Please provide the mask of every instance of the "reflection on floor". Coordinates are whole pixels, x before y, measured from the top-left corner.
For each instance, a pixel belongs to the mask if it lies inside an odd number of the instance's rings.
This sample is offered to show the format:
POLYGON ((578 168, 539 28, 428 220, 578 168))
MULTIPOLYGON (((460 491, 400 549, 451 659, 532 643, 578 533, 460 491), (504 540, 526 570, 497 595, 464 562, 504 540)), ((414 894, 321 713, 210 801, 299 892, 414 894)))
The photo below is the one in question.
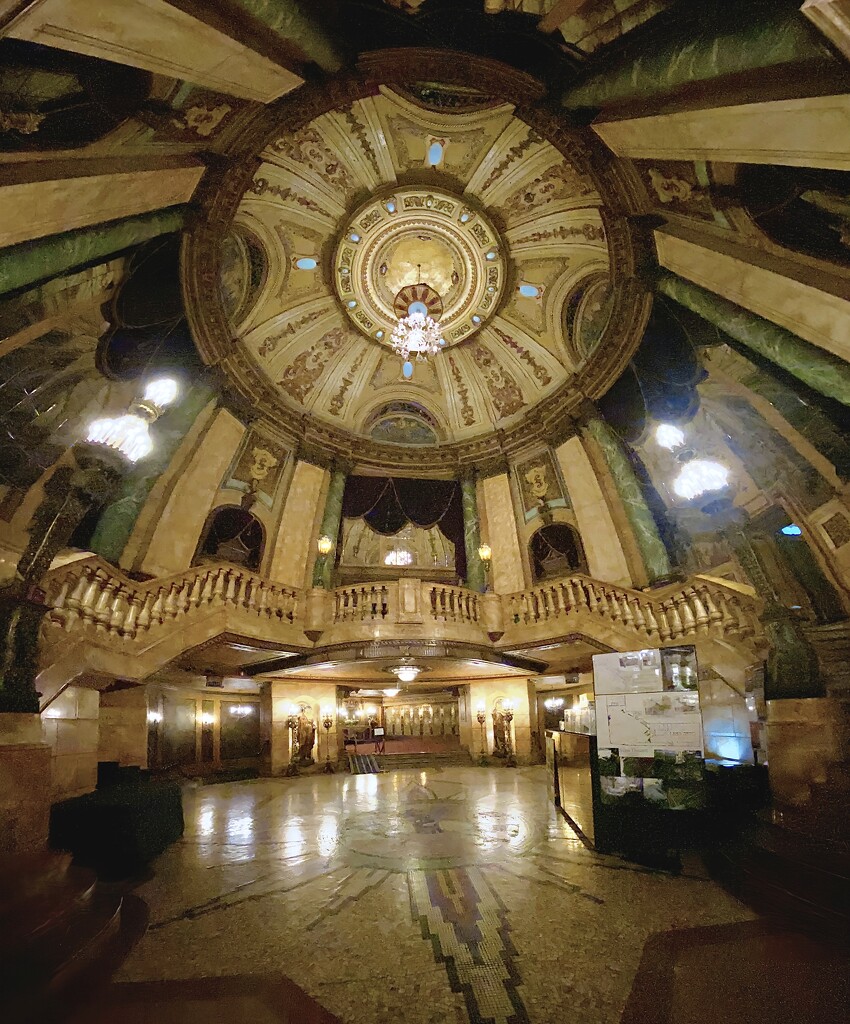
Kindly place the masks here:
MULTIPOLYGON (((137 890, 151 907, 151 928, 116 978, 128 1003, 135 983, 216 977, 230 978, 287 976, 346 1024, 457 1022, 520 1024, 562 1021, 613 1024, 620 1019, 648 936, 658 931, 749 920, 753 915, 691 865, 677 878, 588 852, 546 799, 545 769, 451 768, 436 771, 255 781, 200 788, 186 795, 186 837, 155 863, 155 877, 137 890)), ((267 1002, 257 1020, 290 1020, 284 1005, 275 1018, 267 1002)), ((220 1019, 247 1020, 237 1011, 220 1019)))

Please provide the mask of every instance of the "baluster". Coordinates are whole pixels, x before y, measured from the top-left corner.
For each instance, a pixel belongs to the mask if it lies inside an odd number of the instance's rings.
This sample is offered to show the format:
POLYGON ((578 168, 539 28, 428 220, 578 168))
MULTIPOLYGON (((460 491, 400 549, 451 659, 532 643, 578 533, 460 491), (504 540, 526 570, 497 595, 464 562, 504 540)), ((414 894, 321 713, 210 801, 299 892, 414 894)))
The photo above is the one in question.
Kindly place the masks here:
POLYGON ((637 598, 633 597, 630 602, 630 606, 632 614, 632 619, 635 629, 642 632, 648 631, 648 625, 643 613, 640 602, 637 598))
POLYGON ((708 617, 710 626, 714 624, 722 621, 723 615, 714 600, 713 594, 709 588, 704 588, 702 592, 704 604, 708 617))
POLYGON ((108 625, 109 631, 124 634, 126 633, 125 625, 129 614, 130 608, 127 592, 125 591, 124 587, 119 584, 115 591, 112 603, 110 617, 108 625))
POLYGON ((566 579, 566 590, 565 594, 566 604, 566 611, 569 613, 578 610, 579 606, 583 604, 583 591, 580 584, 573 580, 573 578, 566 579))
POLYGON ((269 586, 263 581, 261 581, 258 588, 258 594, 256 602, 256 611, 259 619, 265 618, 269 614, 267 609, 269 594, 269 586))
POLYGON ((523 592, 519 597, 520 607, 520 615, 521 619, 524 623, 528 623, 530 620, 530 601, 527 593, 523 592))
POLYGON ((162 624, 164 616, 164 595, 163 588, 159 587, 157 591, 155 600, 152 606, 151 613, 152 622, 156 622, 162 624))
POLYGON ((662 602, 657 607, 657 617, 659 636, 660 640, 667 640, 671 638, 671 627, 669 623, 664 603, 662 602))
POLYGON ((189 592, 188 603, 189 607, 195 607, 199 605, 201 601, 201 596, 203 591, 204 579, 204 575, 198 572, 193 581, 189 592))
POLYGON ((107 576, 103 581, 97 602, 93 610, 93 615, 97 629, 101 632, 108 632, 111 614, 112 598, 117 582, 107 576))
POLYGON ((142 605, 142 598, 139 592, 135 589, 128 595, 128 609, 126 617, 124 621, 123 630, 124 634, 130 638, 135 638, 137 631, 137 623, 142 605))
POLYGON ((588 581, 585 585, 585 589, 587 598, 587 605, 591 614, 596 614, 598 605, 599 604, 594 585, 588 581))
POLYGON ((141 606, 136 625, 137 634, 150 628, 152 617, 152 610, 155 599, 154 593, 150 591, 146 591, 143 596, 141 606))
POLYGON ((389 589, 385 584, 381 588, 381 617, 385 619, 389 612, 389 589))
POLYGON ((378 611, 379 591, 377 587, 373 585, 370 589, 369 594, 370 616, 374 621, 378 616, 378 611))
POLYGON ((620 620, 621 615, 621 611, 616 594, 609 591, 605 587, 604 594, 607 608, 607 612, 613 623, 620 620))
POLYGON ((743 637, 752 636, 755 631, 749 620, 740 600, 738 596, 735 595, 730 598, 731 605, 738 623, 740 635, 743 637))
POLYGON ((567 589, 564 582, 559 582, 553 589, 555 600, 555 614, 559 617, 562 613, 566 615, 568 610, 567 593, 567 589))
POLYGON ((191 606, 191 599, 192 581, 183 578, 177 585, 177 607, 179 615, 184 616, 191 606))
POLYGON ((667 599, 666 604, 668 611, 668 620, 671 630, 671 640, 684 635, 684 626, 675 600, 671 599, 667 599))
POLYGON ((168 588, 163 606, 163 616, 172 619, 176 618, 178 612, 178 608, 176 590, 176 586, 173 582, 168 588))
POLYGON ((684 632, 688 634, 695 632, 696 626, 695 618, 689 601, 687 596, 684 592, 673 599, 676 607, 680 614, 680 619, 682 623, 684 632))
POLYGON ((656 618, 653 607, 651 603, 647 603, 644 607, 644 614, 647 633, 651 636, 655 634, 660 636, 660 626, 658 621, 656 618))
POLYGON ((235 597, 237 581, 235 572, 231 570, 226 570, 227 582, 224 597, 224 602, 229 605, 233 603, 235 597))
POLYGON ((203 582, 199 598, 199 605, 207 605, 212 601, 215 581, 215 572, 208 570, 203 574, 203 582))
POLYGON ((68 611, 65 628, 70 629, 74 622, 80 615, 83 599, 87 589, 88 581, 85 572, 82 572, 76 580, 70 594, 67 599, 66 604, 68 611))
POLYGON ((219 568, 215 570, 215 576, 212 597, 212 603, 217 604, 224 603, 225 599, 227 583, 227 570, 223 568, 219 568))
POLYGON ((621 619, 626 627, 633 628, 635 624, 633 613, 627 595, 624 594, 620 596, 619 602, 621 619))
POLYGON ((706 632, 709 624, 709 616, 700 594, 694 587, 690 587, 687 591, 690 601, 693 607, 695 624, 698 630, 702 632, 706 632))
POLYGON ((90 567, 86 569, 87 582, 87 586, 81 601, 80 612, 81 617, 87 624, 95 621, 94 610, 98 602, 101 591, 101 575, 99 570, 90 567))
POLYGON ((556 605, 553 597, 554 589, 548 586, 543 588, 542 592, 543 614, 546 621, 555 616, 556 605))
POLYGON ((70 581, 67 576, 61 583, 58 592, 48 603, 52 606, 50 611, 47 617, 49 621, 63 625, 70 615, 66 607, 70 588, 70 581))
POLYGON ((724 635, 737 636, 740 632, 740 627, 736 617, 730 607, 730 602, 728 596, 724 594, 719 594, 718 599, 722 615, 721 627, 724 635))

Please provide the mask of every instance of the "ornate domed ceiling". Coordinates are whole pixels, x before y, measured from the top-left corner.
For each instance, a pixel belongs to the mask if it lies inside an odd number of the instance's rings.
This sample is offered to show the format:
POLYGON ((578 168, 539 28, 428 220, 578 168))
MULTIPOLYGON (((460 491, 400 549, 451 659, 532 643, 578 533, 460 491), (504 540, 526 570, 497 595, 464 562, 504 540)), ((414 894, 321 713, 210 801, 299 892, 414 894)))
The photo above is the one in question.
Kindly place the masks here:
POLYGON ((546 113, 465 91, 450 108, 429 106, 412 90, 352 83, 342 104, 338 91, 324 103, 293 98, 286 113, 267 111, 257 126, 259 157, 242 162, 224 177, 184 250, 187 308, 198 346, 207 362, 218 363, 270 428, 362 464, 455 468, 545 435, 587 396, 599 395, 627 361, 643 331, 649 302, 634 276, 634 250, 618 180, 582 136, 568 133, 546 113), (446 346, 404 379, 401 359, 389 346, 392 328, 418 293, 417 284, 431 286, 429 311, 438 321, 446 346))

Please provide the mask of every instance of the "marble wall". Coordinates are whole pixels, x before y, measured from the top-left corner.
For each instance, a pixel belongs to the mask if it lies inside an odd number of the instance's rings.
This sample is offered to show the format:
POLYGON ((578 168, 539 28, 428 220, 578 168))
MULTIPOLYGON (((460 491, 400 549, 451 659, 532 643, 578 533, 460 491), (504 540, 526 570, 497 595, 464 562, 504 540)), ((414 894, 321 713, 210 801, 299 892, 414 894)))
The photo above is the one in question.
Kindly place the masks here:
POLYGON ((36 4, 27 4, 8 32, 14 37, 142 68, 247 99, 270 102, 301 84, 301 77, 164 0, 46 0, 36 4))
POLYGON ((655 231, 655 240, 661 266, 775 323, 830 353, 850 361, 850 300, 789 278, 724 253, 713 250, 663 231, 655 231))
POLYGON ((134 686, 123 690, 101 693, 100 699, 98 761, 117 761, 122 766, 148 767, 148 706, 146 686, 134 686))
POLYGON ((508 474, 501 474, 479 481, 479 500, 482 506, 482 537, 492 548, 491 585, 495 593, 512 593, 525 589, 526 583, 508 474))
POLYGON ((307 462, 299 461, 296 465, 287 495, 278 535, 274 542, 269 572, 269 576, 273 581, 301 588, 309 585, 315 559, 317 555, 316 543, 319 525, 323 513, 329 477, 328 472, 307 462))
POLYGON ((621 541, 600 485, 583 445, 579 437, 572 437, 557 449, 556 456, 571 497, 577 524, 585 551, 590 575, 603 581, 629 586, 633 583, 621 541))
POLYGON ((99 741, 99 694, 97 690, 76 686, 68 686, 60 694, 42 713, 42 733, 44 742, 51 748, 51 797, 55 801, 90 792, 96 788, 99 741))
POLYGON ((469 719, 465 722, 463 711, 461 715, 461 742, 469 751, 473 760, 479 756, 481 744, 481 732, 476 716, 479 707, 483 705, 486 717, 484 729, 488 757, 492 755, 494 742, 492 713, 497 701, 507 699, 513 701, 514 715, 512 726, 512 744, 518 764, 536 763, 537 757, 537 747, 532 738, 532 728, 536 736, 537 716, 536 694, 533 681, 528 677, 521 677, 470 681, 468 688, 469 719))
POLYGON ((245 432, 245 427, 226 410, 217 410, 208 430, 183 473, 179 477, 159 517, 142 563, 142 571, 158 576, 182 571, 190 566, 208 513, 212 505, 220 482, 245 432))
POLYGON ((186 166, 108 173, 81 170, 73 174, 66 165, 55 164, 54 174, 39 175, 39 180, 0 182, 0 246, 10 246, 21 242, 189 202, 205 170, 204 164, 194 161, 186 166))
POLYGON ((0 855, 8 855, 41 851, 47 844, 51 795, 50 781, 52 753, 51 748, 43 741, 40 717, 36 714, 0 714, 0 855))
POLYGON ((593 129, 617 156, 644 159, 698 160, 829 168, 850 170, 850 152, 844 141, 850 133, 850 95, 833 95, 745 104, 711 109, 689 110, 647 117, 594 122, 593 129))
POLYGON ((318 765, 324 762, 329 748, 331 762, 335 765, 341 749, 342 732, 337 719, 337 687, 335 682, 330 683, 294 679, 286 681, 270 681, 263 684, 262 699, 263 748, 264 770, 270 775, 282 775, 291 758, 291 732, 287 726, 288 710, 291 705, 309 704, 316 724, 316 742, 312 754, 318 765), (327 735, 322 727, 322 718, 325 708, 332 712, 333 724, 327 735))

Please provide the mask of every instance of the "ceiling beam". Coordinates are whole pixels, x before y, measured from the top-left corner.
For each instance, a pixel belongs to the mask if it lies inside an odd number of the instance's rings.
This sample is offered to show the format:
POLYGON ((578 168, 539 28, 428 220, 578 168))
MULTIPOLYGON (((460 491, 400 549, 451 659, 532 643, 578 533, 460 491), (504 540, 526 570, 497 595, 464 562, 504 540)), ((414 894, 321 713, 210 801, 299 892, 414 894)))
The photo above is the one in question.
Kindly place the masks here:
POLYGON ((539 31, 547 34, 555 31, 570 17, 576 14, 583 8, 589 4, 590 0, 558 0, 553 8, 539 22, 537 26, 539 31))

